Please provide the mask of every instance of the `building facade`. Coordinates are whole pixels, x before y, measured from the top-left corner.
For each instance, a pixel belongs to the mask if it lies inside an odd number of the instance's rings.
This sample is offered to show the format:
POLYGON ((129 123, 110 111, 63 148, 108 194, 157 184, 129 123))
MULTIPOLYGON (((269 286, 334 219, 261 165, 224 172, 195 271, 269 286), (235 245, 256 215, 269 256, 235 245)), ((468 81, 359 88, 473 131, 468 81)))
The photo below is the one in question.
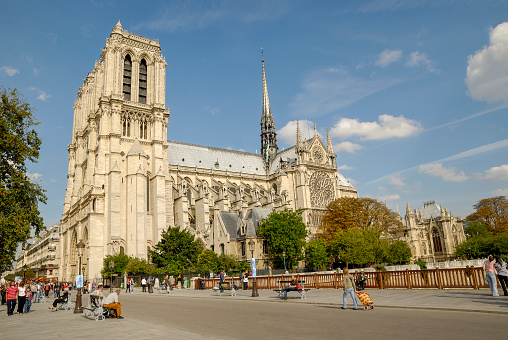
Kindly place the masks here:
POLYGON ((405 218, 405 226, 404 235, 401 239, 405 240, 411 249, 412 253, 412 261, 416 261, 421 260, 425 262, 442 262, 452 260, 455 258, 454 252, 457 245, 466 240, 463 225, 463 221, 460 216, 454 217, 452 213, 438 205, 433 201, 424 202, 423 209, 412 211, 407 203, 405 218))
POLYGON ((232 254, 241 259, 246 257, 245 242, 252 239, 256 242, 254 257, 263 258, 266 250, 261 239, 255 235, 260 219, 275 210, 287 209, 302 209, 304 220, 310 231, 314 233, 329 202, 342 196, 357 197, 356 189, 337 171, 336 158, 329 135, 325 144, 315 130, 313 138, 303 140, 298 126, 295 132, 297 144, 281 151, 277 144, 274 116, 270 108, 264 62, 262 58, 263 101, 261 127, 261 154, 223 149, 168 140, 167 131, 169 112, 165 105, 165 60, 161 53, 160 42, 129 33, 118 22, 107 41, 100 57, 80 88, 75 102, 72 140, 68 147, 69 155, 68 181, 61 224, 61 279, 68 280, 77 274, 77 243, 82 239, 86 246, 82 260, 85 279, 99 278, 104 257, 119 252, 141 258, 147 258, 150 250, 160 239, 161 232, 173 225, 189 231, 206 247, 220 253, 232 254))
POLYGON ((26 264, 26 268, 31 268, 35 273, 37 277, 41 277, 53 279, 57 279, 59 276, 60 258, 60 224, 55 224, 42 234, 30 244, 27 245, 21 252, 19 257, 17 258, 16 271, 21 270, 26 264))

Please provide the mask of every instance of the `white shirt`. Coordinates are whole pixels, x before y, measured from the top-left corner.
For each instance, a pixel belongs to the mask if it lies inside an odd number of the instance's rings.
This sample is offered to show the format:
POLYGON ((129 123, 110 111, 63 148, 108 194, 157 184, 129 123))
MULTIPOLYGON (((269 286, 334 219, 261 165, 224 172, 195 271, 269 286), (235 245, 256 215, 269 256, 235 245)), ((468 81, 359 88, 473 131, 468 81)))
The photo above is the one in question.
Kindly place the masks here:
POLYGON ((141 282, 142 285, 146 285, 146 279, 143 278, 141 282))
POLYGON ((18 296, 23 297, 25 296, 25 287, 18 287, 18 296))
POLYGON ((119 302, 118 298, 118 294, 116 292, 112 292, 114 293, 111 293, 104 299, 103 304, 105 305, 113 303, 117 303, 119 302))

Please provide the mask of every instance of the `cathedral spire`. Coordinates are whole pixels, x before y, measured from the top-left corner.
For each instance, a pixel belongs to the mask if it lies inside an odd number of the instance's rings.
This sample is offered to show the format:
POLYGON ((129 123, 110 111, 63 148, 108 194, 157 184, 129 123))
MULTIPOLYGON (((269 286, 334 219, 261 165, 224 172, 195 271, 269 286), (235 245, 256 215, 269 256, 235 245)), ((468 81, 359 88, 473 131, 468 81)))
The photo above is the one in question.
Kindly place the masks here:
POLYGON ((333 148, 329 132, 328 127, 327 129, 327 150, 329 154, 329 155, 333 155, 334 154, 333 149, 333 148))
POLYGON ((269 162, 278 151, 277 141, 276 136, 275 124, 271 110, 268 93, 267 85, 264 62, 263 49, 261 49, 262 57, 262 70, 263 92, 263 100, 261 126, 261 155, 269 155, 269 157, 265 157, 265 161, 268 165, 269 162))
POLYGON ((297 131, 296 146, 296 150, 299 151, 303 148, 301 147, 303 147, 301 134, 299 126, 299 122, 297 119, 297 131))

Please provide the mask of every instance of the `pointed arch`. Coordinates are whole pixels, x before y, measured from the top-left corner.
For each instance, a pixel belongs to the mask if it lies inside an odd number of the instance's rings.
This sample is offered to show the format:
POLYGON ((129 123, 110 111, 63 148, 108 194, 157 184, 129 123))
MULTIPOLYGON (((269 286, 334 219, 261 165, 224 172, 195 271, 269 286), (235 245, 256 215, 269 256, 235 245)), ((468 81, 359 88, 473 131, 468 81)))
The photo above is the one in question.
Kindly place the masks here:
POLYGON ((127 53, 124 58, 123 79, 123 90, 124 100, 126 100, 130 101, 131 99, 131 91, 132 69, 132 59, 131 54, 127 53))
POLYGON ((84 281, 88 281, 88 265, 89 255, 88 251, 89 245, 88 233, 88 229, 86 226, 83 231, 82 238, 82 240, 85 245, 84 252, 83 250, 82 265, 82 272, 84 277, 84 281))
POLYGON ((147 100, 147 74, 148 76, 147 67, 147 63, 145 58, 144 58, 140 60, 139 69, 139 102, 142 103, 146 104, 147 100))
POLYGON ((439 253, 443 252, 443 250, 440 233, 439 232, 437 228, 434 228, 432 231, 432 237, 434 248, 434 253, 439 253))
POLYGON ((77 257, 77 234, 75 228, 72 233, 70 245, 70 257, 69 261, 71 268, 70 274, 71 278, 75 276, 76 275, 77 257))

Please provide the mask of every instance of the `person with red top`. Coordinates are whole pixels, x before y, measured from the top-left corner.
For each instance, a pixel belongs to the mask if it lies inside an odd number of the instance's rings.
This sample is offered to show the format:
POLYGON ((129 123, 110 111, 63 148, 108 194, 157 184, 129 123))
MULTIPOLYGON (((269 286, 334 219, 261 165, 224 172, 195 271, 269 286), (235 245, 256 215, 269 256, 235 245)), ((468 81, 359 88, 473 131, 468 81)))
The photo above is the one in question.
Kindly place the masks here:
POLYGON ((14 281, 11 281, 10 285, 7 289, 6 291, 7 303, 7 315, 9 316, 13 315, 17 300, 18 296, 18 287, 16 286, 14 281))

